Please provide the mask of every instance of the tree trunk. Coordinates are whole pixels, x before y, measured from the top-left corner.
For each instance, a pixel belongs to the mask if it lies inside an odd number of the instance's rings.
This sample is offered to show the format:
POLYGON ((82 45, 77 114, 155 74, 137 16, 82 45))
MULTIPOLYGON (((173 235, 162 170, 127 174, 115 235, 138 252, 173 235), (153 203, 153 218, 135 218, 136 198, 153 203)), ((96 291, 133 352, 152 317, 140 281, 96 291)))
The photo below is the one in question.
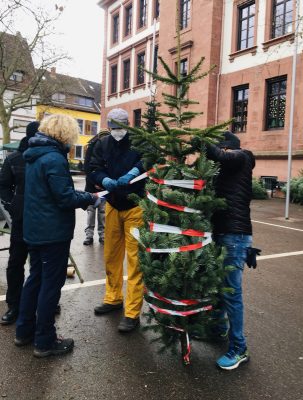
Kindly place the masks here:
POLYGON ((3 133, 2 145, 9 143, 10 143, 10 128, 8 123, 4 122, 1 123, 2 127, 2 135, 3 133))

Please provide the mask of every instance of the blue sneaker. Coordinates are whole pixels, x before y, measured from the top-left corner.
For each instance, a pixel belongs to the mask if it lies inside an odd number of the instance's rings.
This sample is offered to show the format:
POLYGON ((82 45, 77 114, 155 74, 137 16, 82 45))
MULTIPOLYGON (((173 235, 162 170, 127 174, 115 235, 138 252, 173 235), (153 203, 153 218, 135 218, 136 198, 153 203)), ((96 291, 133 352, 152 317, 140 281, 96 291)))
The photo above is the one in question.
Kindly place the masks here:
POLYGON ((230 349, 226 354, 220 357, 217 361, 217 366, 221 368, 221 369, 228 370, 236 369, 242 362, 248 362, 249 360, 249 355, 246 347, 245 349, 233 348, 235 349, 230 349))

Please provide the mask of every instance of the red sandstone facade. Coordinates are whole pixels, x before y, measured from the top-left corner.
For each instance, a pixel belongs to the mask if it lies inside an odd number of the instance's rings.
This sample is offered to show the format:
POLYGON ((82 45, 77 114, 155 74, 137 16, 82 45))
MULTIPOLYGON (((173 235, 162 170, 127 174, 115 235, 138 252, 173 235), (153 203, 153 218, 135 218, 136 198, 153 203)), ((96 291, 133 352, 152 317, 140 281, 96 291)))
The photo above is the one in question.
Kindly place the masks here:
MULTIPOLYGON (((285 181, 287 176, 287 160, 291 96, 292 69, 297 13, 295 0, 229 0, 180 0, 180 5, 186 13, 185 25, 181 31, 181 57, 187 70, 194 66, 202 56, 206 57, 202 70, 207 71, 213 64, 217 67, 204 79, 191 86, 189 98, 200 101, 200 105, 192 107, 196 111, 203 111, 203 115, 193 121, 194 126, 204 127, 236 117, 236 103, 243 109, 238 117, 242 124, 230 126, 240 138, 242 147, 253 151, 257 159, 254 176, 277 176, 279 180, 285 181), (284 6, 284 32, 278 23, 281 19, 278 14, 284 6), (236 102, 236 97, 245 90, 245 102, 236 102), (275 107, 278 107, 279 119, 269 118, 275 116, 275 107), (276 31, 271 30, 275 21, 276 31), (280 91, 275 95, 276 85, 280 91)), ((159 0, 159 17, 156 12, 157 0, 101 0, 100 4, 105 12, 105 36, 102 95, 102 121, 106 121, 105 116, 112 107, 123 107, 129 112, 130 122, 133 126, 139 110, 143 113, 150 94, 149 76, 145 73, 144 82, 137 83, 139 55, 144 53, 145 68, 152 69, 152 51, 154 31, 159 54, 174 70, 176 62, 176 21, 175 0, 159 0), (130 71, 129 86, 125 90, 125 63, 129 60, 130 71), (129 20, 129 7, 132 7, 132 20, 131 33, 126 35, 125 25, 129 20), (141 26, 142 9, 146 11, 145 17, 145 25, 141 26), (117 84, 112 86, 112 78, 117 74, 117 84), (119 15, 119 31, 117 27, 117 15, 119 15)), ((301 110, 303 98, 303 41, 299 37, 297 60, 297 76, 296 81, 292 155, 292 176, 296 176, 303 167, 303 115, 301 110)), ((171 90, 160 83, 157 86, 157 97, 161 102, 161 92, 171 90)), ((162 72, 158 64, 158 72, 162 72)))

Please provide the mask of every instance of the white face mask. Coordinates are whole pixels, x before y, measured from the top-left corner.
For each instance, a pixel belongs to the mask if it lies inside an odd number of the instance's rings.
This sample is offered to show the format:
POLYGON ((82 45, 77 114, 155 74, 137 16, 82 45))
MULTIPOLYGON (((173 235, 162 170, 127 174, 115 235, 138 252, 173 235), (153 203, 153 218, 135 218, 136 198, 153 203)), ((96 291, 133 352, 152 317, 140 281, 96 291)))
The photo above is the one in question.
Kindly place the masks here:
POLYGON ((120 128, 122 129, 112 129, 111 132, 112 137, 117 141, 118 141, 122 140, 127 133, 127 130, 120 128))

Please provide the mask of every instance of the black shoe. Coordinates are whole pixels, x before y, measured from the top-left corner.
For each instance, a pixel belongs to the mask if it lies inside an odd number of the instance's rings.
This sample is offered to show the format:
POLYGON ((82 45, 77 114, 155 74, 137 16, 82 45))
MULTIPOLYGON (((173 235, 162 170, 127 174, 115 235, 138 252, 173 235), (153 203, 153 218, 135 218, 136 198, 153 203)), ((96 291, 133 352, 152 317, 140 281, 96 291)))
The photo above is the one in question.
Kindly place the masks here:
POLYGON ((27 337, 21 338, 15 337, 14 342, 14 343, 17 347, 21 347, 32 343, 34 339, 34 336, 32 335, 27 337))
POLYGON ((115 304, 104 303, 100 306, 98 306, 94 308, 94 311, 95 315, 100 315, 119 310, 123 308, 123 303, 115 304))
POLYGON ((121 320, 118 326, 118 331, 123 332, 128 332, 132 331, 137 327, 139 326, 140 322, 140 318, 132 318, 126 317, 124 316, 121 320))
POLYGON ((62 355, 72 351, 72 350, 74 346, 74 340, 69 338, 70 339, 67 339, 57 338, 50 349, 43 349, 35 348, 33 353, 35 357, 42 358, 47 357, 51 355, 62 355))
POLYGON ((56 315, 60 315, 61 313, 61 307, 59 303, 56 307, 55 312, 56 315))
POLYGON ((93 238, 88 238, 84 240, 83 245, 87 245, 86 246, 93 244, 93 240, 94 242, 93 238))
POLYGON ((0 321, 0 324, 5 325, 9 325, 15 323, 17 319, 18 315, 18 310, 14 309, 8 309, 8 310, 2 317, 0 321))

